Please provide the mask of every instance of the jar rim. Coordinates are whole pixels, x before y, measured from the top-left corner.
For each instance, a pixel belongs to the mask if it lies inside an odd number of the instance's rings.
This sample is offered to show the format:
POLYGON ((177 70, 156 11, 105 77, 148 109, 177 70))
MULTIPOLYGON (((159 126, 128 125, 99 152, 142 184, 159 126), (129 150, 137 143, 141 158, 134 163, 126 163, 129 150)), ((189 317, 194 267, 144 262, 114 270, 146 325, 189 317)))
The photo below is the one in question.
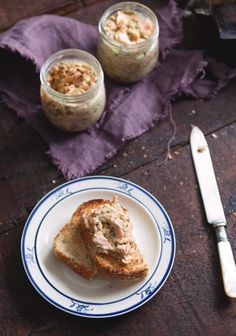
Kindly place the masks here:
POLYGON ((104 81, 104 76, 102 68, 98 60, 90 53, 83 50, 77 49, 66 49, 60 50, 54 53, 48 57, 42 66, 40 72, 40 80, 42 85, 47 88, 48 93, 49 93, 56 98, 61 100, 65 100, 72 103, 85 100, 91 98, 96 92, 104 81), (87 59, 87 63, 94 68, 98 77, 97 81, 93 87, 87 91, 78 95, 67 95, 59 92, 53 89, 48 83, 46 77, 48 72, 52 66, 64 60, 69 60, 73 55, 76 60, 78 56, 78 61, 86 62, 86 60, 81 60, 80 57, 81 56, 87 59))
POLYGON ((153 41, 154 39, 159 37, 159 27, 158 20, 154 12, 148 7, 147 6, 137 2, 124 1, 126 2, 121 2, 114 5, 108 8, 103 14, 99 21, 98 27, 100 35, 102 35, 104 39, 114 47, 121 49, 124 51, 129 51, 146 46, 148 43, 153 41), (152 33, 145 41, 134 44, 128 45, 124 45, 114 40, 107 35, 104 29, 104 25, 108 17, 118 10, 126 9, 128 8, 134 10, 142 14, 143 10, 147 16, 151 19, 155 26, 155 29, 152 33))

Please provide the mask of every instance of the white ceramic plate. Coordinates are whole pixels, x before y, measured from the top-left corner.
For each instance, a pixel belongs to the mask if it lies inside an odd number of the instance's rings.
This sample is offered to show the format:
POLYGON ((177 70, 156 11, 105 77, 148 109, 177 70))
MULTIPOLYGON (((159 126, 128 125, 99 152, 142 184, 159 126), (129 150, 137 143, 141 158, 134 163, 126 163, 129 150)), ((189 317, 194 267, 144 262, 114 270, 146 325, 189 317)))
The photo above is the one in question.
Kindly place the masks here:
POLYGON ((22 258, 25 270, 31 282, 37 291, 47 300, 56 307, 74 315, 97 318, 114 316, 126 313, 142 305, 155 295, 165 282, 171 270, 175 254, 175 235, 169 217, 159 202, 149 193, 139 186, 129 181, 113 177, 93 176, 70 181, 54 189, 41 199, 32 211, 25 225, 22 236, 21 249, 22 258), (114 195, 118 196, 121 204, 128 209, 134 227, 133 232, 136 240, 150 269, 149 275, 141 281, 111 280, 85 280, 71 270, 54 256, 52 247, 54 238, 61 228, 67 223, 75 209, 82 203, 91 199, 100 198, 111 199, 114 195))

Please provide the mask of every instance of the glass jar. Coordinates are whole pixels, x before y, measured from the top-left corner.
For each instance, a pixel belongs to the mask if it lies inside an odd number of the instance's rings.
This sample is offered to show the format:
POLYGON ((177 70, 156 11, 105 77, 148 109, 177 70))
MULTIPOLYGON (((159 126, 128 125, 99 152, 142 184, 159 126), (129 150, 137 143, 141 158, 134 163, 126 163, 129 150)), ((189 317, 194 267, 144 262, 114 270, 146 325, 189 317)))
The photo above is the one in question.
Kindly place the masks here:
POLYGON ((105 106, 105 98, 104 75, 100 64, 94 56, 87 52, 76 49, 66 49, 55 53, 48 58, 42 67, 40 72, 41 88, 41 97, 42 107, 45 114, 49 121, 59 128, 65 130, 65 131, 76 132, 85 130, 89 128, 100 118, 105 106), (88 65, 94 70, 97 78, 96 83, 87 91, 80 94, 72 95, 64 94, 54 90, 47 81, 47 75, 51 68, 62 62, 71 63, 69 62, 79 62, 88 65))
POLYGON ((98 56, 100 62, 106 75, 111 78, 120 82, 135 82, 141 79, 153 69, 157 62, 159 53, 159 26, 155 13, 147 7, 141 4, 134 2, 121 2, 107 9, 99 21, 99 25, 98 56), (123 11, 129 9, 150 19, 154 26, 154 29, 150 36, 144 41, 139 43, 134 44, 124 45, 109 37, 104 29, 107 19, 117 11, 123 11))

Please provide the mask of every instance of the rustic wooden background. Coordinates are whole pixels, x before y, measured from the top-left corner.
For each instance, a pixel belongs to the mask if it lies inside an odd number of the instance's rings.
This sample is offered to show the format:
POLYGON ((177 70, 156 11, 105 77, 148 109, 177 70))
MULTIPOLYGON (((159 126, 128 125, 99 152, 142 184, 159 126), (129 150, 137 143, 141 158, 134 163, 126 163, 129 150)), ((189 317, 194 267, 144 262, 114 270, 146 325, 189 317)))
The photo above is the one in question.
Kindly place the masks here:
MULTIPOLYGON (((20 240, 25 221, 35 204, 45 194, 56 186, 64 182, 64 178, 45 153, 48 145, 13 112, 1 105, 0 142, 0 327, 0 335, 34 336, 45 335, 55 336, 80 335, 115 335, 180 336, 185 335, 232 336, 236 335, 236 300, 229 300, 224 294, 214 234, 211 227, 207 225, 189 149, 189 136, 192 124, 199 126, 206 136, 211 150, 220 191, 228 223, 228 232, 234 253, 236 257, 236 96, 236 80, 232 80, 226 88, 215 98, 209 101, 202 101, 183 98, 176 101, 173 106, 173 114, 177 127, 177 134, 172 146, 173 158, 159 166, 165 155, 167 143, 172 133, 172 127, 169 120, 165 120, 148 132, 125 145, 122 150, 95 173, 122 177, 137 183, 152 193, 165 207, 173 223, 176 234, 177 245, 176 258, 173 269, 165 285, 151 301, 135 311, 119 317, 102 320, 93 320, 75 317, 58 310, 46 302, 32 287, 23 269, 20 253, 20 240)), ((113 1, 62 0, 16 1, 0 1, 0 30, 4 31, 21 18, 46 13, 53 13, 70 16, 95 24, 102 13, 113 1)), ((221 49, 222 57, 228 57, 236 41, 232 41, 225 46, 226 53, 221 49)), ((155 6, 156 1, 141 1, 151 6, 155 6)))

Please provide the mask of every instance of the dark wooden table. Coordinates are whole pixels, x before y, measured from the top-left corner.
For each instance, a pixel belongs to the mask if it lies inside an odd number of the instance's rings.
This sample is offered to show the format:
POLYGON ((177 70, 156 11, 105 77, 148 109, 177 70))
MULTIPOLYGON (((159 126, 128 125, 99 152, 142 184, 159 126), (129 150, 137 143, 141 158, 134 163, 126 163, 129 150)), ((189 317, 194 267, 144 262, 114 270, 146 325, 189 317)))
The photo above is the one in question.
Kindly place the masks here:
MULTIPOLYGON (((165 285, 147 304, 128 314, 118 317, 100 320, 94 320, 72 316, 57 309, 48 303, 34 290, 23 269, 20 252, 20 240, 25 221, 37 201, 45 194, 56 186, 64 182, 64 178, 51 162, 46 154, 47 146, 32 129, 27 126, 23 120, 18 118, 15 113, 1 106, 0 141, 0 329, 0 335, 58 335, 136 335, 161 336, 186 335, 231 336, 236 335, 236 300, 230 300, 224 294, 214 233, 211 227, 207 225, 190 153, 189 140, 191 125, 198 125, 206 136, 210 147, 228 224, 228 232, 235 257, 236 255, 236 82, 234 79, 217 97, 209 101, 199 101, 182 99, 174 103, 173 113, 177 128, 176 138, 172 146, 173 158, 159 165, 166 152, 166 145, 172 133, 172 129, 168 120, 163 121, 151 130, 125 145, 119 154, 94 173, 123 177, 140 185, 152 193, 165 207, 173 223, 176 235, 177 246, 176 257, 173 269, 165 285)), ((85 21, 95 23, 103 11, 111 2, 101 4, 96 1, 59 1, 25 1, 0 2, 1 30, 7 29, 21 18, 47 12, 73 16, 85 21)))

